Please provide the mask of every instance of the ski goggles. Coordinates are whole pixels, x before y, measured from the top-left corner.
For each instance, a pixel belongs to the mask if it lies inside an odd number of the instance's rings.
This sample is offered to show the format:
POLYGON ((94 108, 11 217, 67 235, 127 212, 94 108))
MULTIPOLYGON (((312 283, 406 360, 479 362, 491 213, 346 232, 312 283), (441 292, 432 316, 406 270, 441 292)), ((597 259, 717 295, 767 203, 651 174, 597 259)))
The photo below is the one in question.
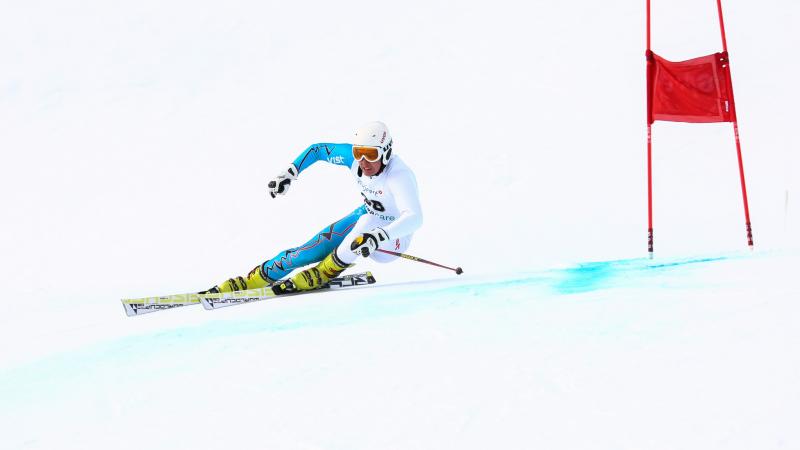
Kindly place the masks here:
POLYGON ((376 162, 381 159, 384 151, 382 147, 369 146, 353 145, 352 149, 354 160, 359 161, 365 159, 369 162, 376 162))

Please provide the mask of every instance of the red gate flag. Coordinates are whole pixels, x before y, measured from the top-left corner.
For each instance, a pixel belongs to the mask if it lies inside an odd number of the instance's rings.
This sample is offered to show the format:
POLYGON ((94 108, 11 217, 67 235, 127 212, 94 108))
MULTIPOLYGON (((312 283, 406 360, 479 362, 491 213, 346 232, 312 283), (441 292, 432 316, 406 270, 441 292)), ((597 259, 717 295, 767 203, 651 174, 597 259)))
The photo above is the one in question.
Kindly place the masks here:
POLYGON ((647 170, 648 192, 648 255, 653 258, 653 204, 652 149, 652 125, 656 120, 695 123, 732 122, 737 153, 745 219, 748 246, 753 249, 753 240, 736 112, 732 86, 721 0, 716 0, 717 5, 722 45, 722 52, 678 62, 669 61, 653 53, 650 48, 650 0, 646 0, 647 33, 646 37, 647 49, 646 53, 647 63, 647 170))
POLYGON ((727 51, 679 62, 669 61, 648 50, 647 54, 648 84, 648 123, 652 124, 655 120, 696 123, 731 122, 736 120, 733 102, 727 51))

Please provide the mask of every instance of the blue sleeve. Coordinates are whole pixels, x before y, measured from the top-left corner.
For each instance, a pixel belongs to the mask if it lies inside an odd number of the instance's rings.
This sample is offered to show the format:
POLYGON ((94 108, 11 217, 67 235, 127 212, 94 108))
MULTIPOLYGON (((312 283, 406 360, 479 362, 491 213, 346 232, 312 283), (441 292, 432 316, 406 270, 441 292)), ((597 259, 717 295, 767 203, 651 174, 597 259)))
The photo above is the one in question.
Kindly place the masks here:
POLYGON ((310 166, 318 161, 326 161, 332 164, 351 167, 354 161, 352 153, 352 144, 344 143, 339 144, 327 143, 318 143, 310 146, 299 155, 293 162, 299 173, 301 173, 310 166))

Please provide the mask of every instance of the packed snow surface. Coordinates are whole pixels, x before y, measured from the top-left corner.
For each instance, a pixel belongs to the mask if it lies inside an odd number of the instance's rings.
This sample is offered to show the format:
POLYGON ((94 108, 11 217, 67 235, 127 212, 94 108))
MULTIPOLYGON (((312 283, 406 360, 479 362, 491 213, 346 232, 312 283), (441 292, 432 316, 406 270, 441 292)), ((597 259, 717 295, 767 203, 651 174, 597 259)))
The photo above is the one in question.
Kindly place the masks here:
POLYGON ((797 331, 800 289, 793 278, 800 259, 795 255, 750 253, 658 261, 639 259, 588 263, 536 272, 383 285, 236 306, 209 312, 196 305, 127 319, 119 302, 40 311, 48 326, 3 337, 10 346, 41 352, 53 345, 58 349, 0 370, 1 448, 47 449, 114 448, 279 448, 283 449, 534 448, 795 448, 799 433, 793 424, 800 415, 800 335, 797 331))

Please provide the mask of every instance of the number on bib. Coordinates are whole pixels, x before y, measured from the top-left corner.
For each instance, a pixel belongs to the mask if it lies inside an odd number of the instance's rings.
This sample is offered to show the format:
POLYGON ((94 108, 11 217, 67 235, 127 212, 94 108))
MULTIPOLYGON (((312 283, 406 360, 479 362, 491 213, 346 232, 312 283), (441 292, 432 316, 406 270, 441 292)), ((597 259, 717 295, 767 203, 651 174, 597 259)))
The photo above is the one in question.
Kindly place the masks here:
POLYGON ((385 208, 382 204, 382 203, 376 200, 370 200, 362 193, 363 198, 364 196, 364 201, 368 206, 376 211, 381 212, 385 212, 385 208))

